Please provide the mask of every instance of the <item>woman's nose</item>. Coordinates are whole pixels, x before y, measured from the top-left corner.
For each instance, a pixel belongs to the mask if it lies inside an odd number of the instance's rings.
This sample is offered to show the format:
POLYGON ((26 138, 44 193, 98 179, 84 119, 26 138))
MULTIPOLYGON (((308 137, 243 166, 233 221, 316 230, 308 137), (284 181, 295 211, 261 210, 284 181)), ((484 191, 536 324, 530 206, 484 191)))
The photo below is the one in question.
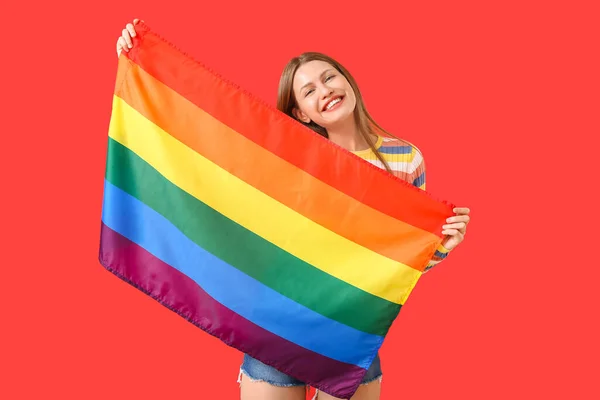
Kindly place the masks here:
POLYGON ((328 97, 333 91, 331 88, 326 85, 321 85, 320 90, 321 94, 323 98, 328 97))

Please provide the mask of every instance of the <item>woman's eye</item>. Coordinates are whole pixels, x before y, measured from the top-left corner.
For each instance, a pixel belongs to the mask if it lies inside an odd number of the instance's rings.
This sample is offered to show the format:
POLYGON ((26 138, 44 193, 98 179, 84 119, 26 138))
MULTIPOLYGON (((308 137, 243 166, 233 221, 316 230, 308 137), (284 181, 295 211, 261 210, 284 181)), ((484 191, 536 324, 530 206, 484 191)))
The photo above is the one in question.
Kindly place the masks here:
POLYGON ((326 82, 335 77, 333 76, 335 75, 332 75, 328 76, 325 80, 326 82))
POLYGON ((305 94, 305 97, 312 93, 313 91, 313 89, 308 90, 305 94))

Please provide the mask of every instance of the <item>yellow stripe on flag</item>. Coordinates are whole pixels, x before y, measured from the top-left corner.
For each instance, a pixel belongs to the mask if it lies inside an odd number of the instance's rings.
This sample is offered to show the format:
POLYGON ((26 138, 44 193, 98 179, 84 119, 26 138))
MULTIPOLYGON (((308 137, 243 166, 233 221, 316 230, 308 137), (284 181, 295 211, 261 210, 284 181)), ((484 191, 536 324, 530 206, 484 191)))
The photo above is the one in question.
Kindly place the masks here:
POLYGON ((109 136, 134 152, 175 185, 230 219, 293 255, 321 270, 369 293, 399 304, 408 297, 421 272, 357 244, 327 229, 298 213, 236 177, 180 142, 139 113, 118 96, 114 96, 113 113, 109 130, 109 136))

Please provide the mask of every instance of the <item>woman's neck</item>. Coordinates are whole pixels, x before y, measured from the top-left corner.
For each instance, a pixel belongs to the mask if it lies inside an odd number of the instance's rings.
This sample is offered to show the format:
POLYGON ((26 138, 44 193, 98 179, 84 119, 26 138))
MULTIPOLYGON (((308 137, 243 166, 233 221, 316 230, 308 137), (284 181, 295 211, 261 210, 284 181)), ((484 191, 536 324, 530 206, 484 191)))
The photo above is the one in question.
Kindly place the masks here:
POLYGON ((349 118, 347 123, 334 126, 327 129, 328 137, 331 141, 349 151, 360 151, 368 149, 370 146, 360 132, 358 127, 351 117, 349 118))

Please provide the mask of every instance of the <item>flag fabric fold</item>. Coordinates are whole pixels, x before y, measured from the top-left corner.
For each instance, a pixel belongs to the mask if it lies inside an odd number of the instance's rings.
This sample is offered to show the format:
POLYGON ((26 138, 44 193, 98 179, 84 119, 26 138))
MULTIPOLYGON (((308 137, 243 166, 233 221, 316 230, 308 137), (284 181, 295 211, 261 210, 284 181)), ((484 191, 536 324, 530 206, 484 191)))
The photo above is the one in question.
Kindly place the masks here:
POLYGON ((109 131, 102 214, 99 260, 105 268, 221 341, 316 388, 339 398, 349 399, 357 389, 390 328, 442 239, 441 228, 454 206, 387 173, 328 141, 204 66, 140 23, 132 50, 119 58, 109 131))

